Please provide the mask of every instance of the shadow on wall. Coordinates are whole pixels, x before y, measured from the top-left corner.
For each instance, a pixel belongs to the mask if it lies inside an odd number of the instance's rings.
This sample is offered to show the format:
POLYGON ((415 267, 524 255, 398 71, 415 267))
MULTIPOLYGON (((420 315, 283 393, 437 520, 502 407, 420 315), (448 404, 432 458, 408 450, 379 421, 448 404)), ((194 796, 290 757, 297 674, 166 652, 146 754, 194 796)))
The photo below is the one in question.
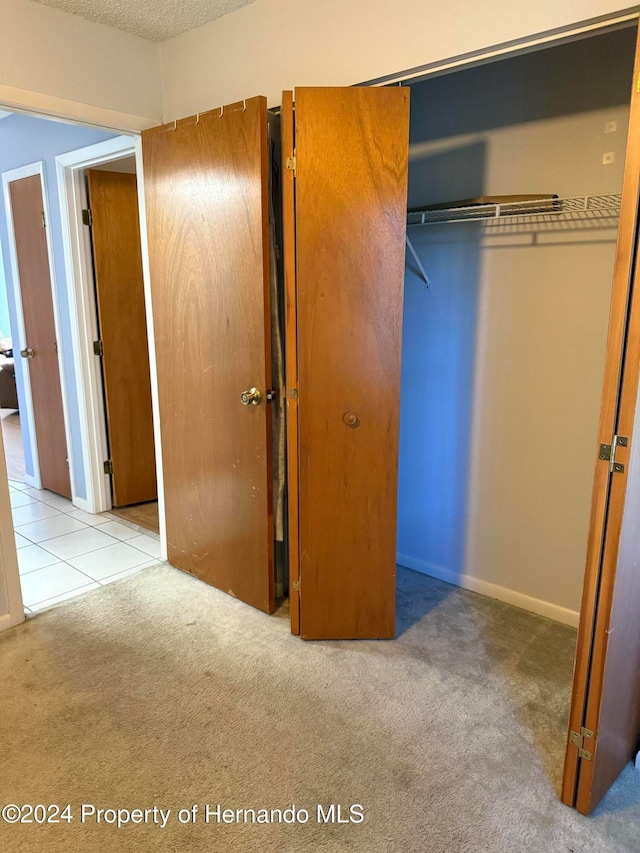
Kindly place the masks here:
POLYGON ((436 140, 502 128, 525 122, 532 122, 629 104, 630 81, 628 67, 632 68, 637 30, 633 27, 592 38, 588 38, 497 62, 493 62, 416 84, 411 87, 411 143, 436 140), (617 60, 626 57, 628 62, 617 60))
MULTIPOLYGON (((477 306, 478 302, 481 226, 477 223, 463 223, 450 227, 446 225, 410 228, 410 237, 433 284, 430 290, 408 263, 405 285, 399 483, 398 551, 400 564, 431 573, 442 567, 455 567, 462 572, 464 561, 466 512, 471 431, 477 306), (428 554, 428 562, 420 558, 428 554)), ((438 200, 482 195, 485 169, 485 145, 481 142, 410 161, 410 207, 438 200)))

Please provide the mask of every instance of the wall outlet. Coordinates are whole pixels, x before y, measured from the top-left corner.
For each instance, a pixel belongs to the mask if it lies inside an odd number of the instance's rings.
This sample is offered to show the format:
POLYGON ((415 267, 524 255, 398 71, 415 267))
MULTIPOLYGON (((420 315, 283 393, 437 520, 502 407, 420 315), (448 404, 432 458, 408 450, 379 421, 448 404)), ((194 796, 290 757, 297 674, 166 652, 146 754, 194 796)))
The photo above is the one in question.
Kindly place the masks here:
POLYGON ((607 152, 602 155, 602 165, 608 165, 615 163, 615 152, 607 152))
POLYGON ((612 120, 605 123, 605 134, 612 133, 617 131, 617 122, 616 120, 612 120))

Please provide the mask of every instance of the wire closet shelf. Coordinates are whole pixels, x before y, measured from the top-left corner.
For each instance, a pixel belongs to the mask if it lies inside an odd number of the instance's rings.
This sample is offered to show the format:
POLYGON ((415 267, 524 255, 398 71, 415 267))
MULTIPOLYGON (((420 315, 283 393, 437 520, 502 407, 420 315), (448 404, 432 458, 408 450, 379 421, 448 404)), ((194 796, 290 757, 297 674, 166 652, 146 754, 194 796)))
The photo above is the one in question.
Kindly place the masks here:
POLYGON ((534 224, 550 230, 574 227, 596 226, 605 227, 615 224, 620 212, 621 194, 596 195, 562 198, 546 198, 535 200, 504 202, 411 211, 407 215, 407 226, 478 221, 488 226, 509 225, 513 226, 534 224))

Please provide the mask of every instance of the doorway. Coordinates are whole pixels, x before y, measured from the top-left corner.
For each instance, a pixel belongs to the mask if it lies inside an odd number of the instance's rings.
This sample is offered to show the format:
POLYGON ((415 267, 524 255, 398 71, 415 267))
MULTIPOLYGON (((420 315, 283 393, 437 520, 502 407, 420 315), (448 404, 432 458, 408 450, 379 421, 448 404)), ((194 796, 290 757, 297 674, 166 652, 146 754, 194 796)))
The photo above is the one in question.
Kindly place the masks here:
MULTIPOLYGON (((517 624, 531 624, 512 651, 515 658, 523 652, 535 675, 528 686, 543 695, 555 680, 555 691, 549 695, 549 737, 541 738, 556 786, 562 776, 571 695, 572 659, 566 634, 582 621, 576 671, 581 673, 593 588, 589 585, 601 547, 596 514, 622 481, 609 479, 629 468, 626 426, 620 448, 607 434, 601 401, 604 375, 612 398, 616 322, 608 319, 621 313, 633 267, 624 260, 632 244, 636 199, 633 134, 626 136, 636 107, 630 97, 636 51, 637 28, 628 27, 413 83, 408 233, 420 264, 408 253, 403 370, 398 563, 424 574, 529 611, 509 610, 517 624), (610 459, 603 445, 597 465, 604 463, 594 511, 590 500, 595 448, 603 441, 613 442, 610 459), (542 617, 566 624, 540 633, 533 628, 548 625, 542 617), (414 405, 423 394, 425 406, 414 405)), ((562 800, 588 814, 599 796, 573 795, 571 759, 581 762, 581 777, 594 773, 599 726, 585 722, 574 694, 562 800)), ((601 797, 635 747, 631 716, 633 696, 624 696, 624 709, 609 717, 610 732, 603 728, 600 755, 614 768, 597 788, 601 797)), ((610 651, 618 648, 625 624, 620 620, 617 633, 603 632, 610 651)), ((484 632, 477 638, 491 649, 495 638, 484 632)), ((588 700, 596 721, 600 696, 588 700)), ((627 641, 627 661, 636 657, 627 641)), ((626 583, 631 601, 638 594, 626 583)))
POLYGON ((138 193, 140 167, 136 144, 130 137, 117 138, 56 157, 58 185, 63 213, 63 240, 67 265, 73 273, 68 280, 68 299, 76 307, 72 335, 77 360, 76 379, 86 406, 82 429, 88 459, 87 488, 90 512, 108 511, 134 525, 162 536, 163 500, 156 481, 159 462, 159 431, 153 408, 154 371, 150 369, 149 353, 156 350, 147 329, 153 329, 149 297, 144 280, 146 235, 139 230, 140 209, 145 199, 138 193))

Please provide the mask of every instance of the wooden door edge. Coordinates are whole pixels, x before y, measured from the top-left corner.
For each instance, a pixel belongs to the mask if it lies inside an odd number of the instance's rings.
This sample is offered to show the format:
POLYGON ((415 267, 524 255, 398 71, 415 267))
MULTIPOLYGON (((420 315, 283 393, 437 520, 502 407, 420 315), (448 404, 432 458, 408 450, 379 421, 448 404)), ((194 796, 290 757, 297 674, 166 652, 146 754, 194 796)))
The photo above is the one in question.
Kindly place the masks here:
MULTIPOLYGON (((265 370, 265 390, 272 388, 272 353, 271 330, 271 285, 270 232, 269 215, 270 201, 269 197, 270 189, 269 171, 270 154, 268 137, 267 100, 265 96, 257 96, 253 99, 258 103, 260 118, 260 132, 262 187, 262 235, 263 257, 263 283, 265 370)), ((269 410, 266 419, 266 463, 267 485, 267 537, 268 569, 267 578, 268 586, 265 612, 272 614, 276 610, 275 593, 275 548, 273 498, 273 439, 271 425, 271 414, 269 410)))
POLYGON ((281 125, 282 144, 281 149, 283 179, 282 183, 283 247, 285 299, 285 369, 288 525, 289 590, 291 633, 297 636, 300 632, 300 609, 299 510, 297 370, 297 312, 295 226, 295 183, 293 91, 284 91, 282 96, 281 125))

